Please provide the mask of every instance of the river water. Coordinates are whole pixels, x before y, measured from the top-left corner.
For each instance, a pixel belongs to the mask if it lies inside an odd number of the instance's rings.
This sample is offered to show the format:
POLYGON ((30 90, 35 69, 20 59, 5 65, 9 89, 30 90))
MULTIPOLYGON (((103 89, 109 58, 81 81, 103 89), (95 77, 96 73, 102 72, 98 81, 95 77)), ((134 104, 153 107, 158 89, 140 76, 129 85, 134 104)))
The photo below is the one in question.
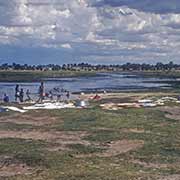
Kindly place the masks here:
MULTIPOLYGON (((170 88, 170 86, 171 85, 164 83, 170 79, 149 78, 145 78, 131 74, 117 73, 98 73, 96 76, 92 77, 84 77, 62 78, 54 78, 44 79, 46 92, 47 92, 54 89, 62 89, 60 88, 66 89, 71 92, 95 92, 108 91, 112 92, 127 91, 141 91, 160 88, 164 89, 165 88, 170 88), (158 82, 161 81, 161 83, 158 82)), ((11 101, 15 100, 14 99, 14 94, 15 94, 14 90, 17 83, 15 82, 0 82, 0 99, 2 98, 4 93, 8 94, 10 98, 11 101)), ((25 93, 28 88, 33 95, 32 96, 37 97, 38 88, 40 83, 38 82, 35 82, 31 83, 18 83, 24 90, 25 93)))

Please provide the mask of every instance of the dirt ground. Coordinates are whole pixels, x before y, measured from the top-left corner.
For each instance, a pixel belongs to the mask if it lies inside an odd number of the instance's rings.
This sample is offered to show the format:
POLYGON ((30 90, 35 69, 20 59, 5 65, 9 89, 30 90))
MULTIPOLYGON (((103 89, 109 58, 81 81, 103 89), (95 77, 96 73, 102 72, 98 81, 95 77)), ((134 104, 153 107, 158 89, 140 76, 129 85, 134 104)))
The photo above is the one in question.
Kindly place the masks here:
POLYGON ((124 153, 128 152, 132 150, 135 150, 139 148, 143 147, 144 142, 143 141, 133 140, 118 140, 120 141, 116 141, 110 142, 110 143, 106 145, 107 149, 104 153, 101 153, 97 154, 97 156, 102 157, 109 157, 118 155, 124 153))
POLYGON ((0 159, 0 177, 6 177, 18 175, 24 175, 31 174, 33 173, 33 169, 30 167, 29 167, 25 164, 23 164, 14 160, 13 157, 3 156, 1 156, 0 159))
POLYGON ((135 164, 141 165, 142 166, 146 168, 150 168, 157 169, 167 168, 168 166, 168 164, 164 164, 156 163, 157 164, 153 163, 149 163, 143 162, 139 160, 132 160, 131 162, 135 164))
POLYGON ((180 175, 172 175, 168 176, 163 176, 158 178, 157 180, 180 180, 180 175))
POLYGON ((41 140, 46 141, 51 143, 52 142, 58 144, 59 149, 63 148, 68 145, 71 144, 77 144, 90 145, 90 143, 88 141, 84 140, 81 139, 86 136, 87 136, 87 133, 82 131, 74 131, 76 132, 70 131, 57 131, 59 132, 53 131, 46 132, 44 131, 0 131, 0 137, 1 139, 6 138, 15 138, 24 139, 41 140))
MULTIPOLYGON (((45 149, 51 152, 56 151, 67 151, 71 150, 68 146, 68 145, 77 144, 81 144, 87 146, 91 144, 87 141, 82 139, 83 137, 87 136, 87 133, 82 131, 77 131, 73 132, 69 131, 57 131, 59 132, 53 131, 47 132, 41 131, 37 131, 33 130, 35 131, 0 131, 0 139, 9 138, 17 138, 29 140, 29 139, 36 140, 42 140, 49 143, 49 146, 45 149)), ((1 156, 0 159, 0 177, 6 177, 18 175, 25 175, 33 173, 33 169, 29 167, 25 164, 22 164, 13 160, 13 158, 9 157, 5 157, 1 156)))
POLYGON ((145 130, 141 128, 133 128, 129 129, 122 129, 123 132, 127 132, 128 134, 128 132, 137 133, 142 134, 140 133, 145 133, 145 130))
MULTIPOLYGON (((0 137, 1 139, 6 138, 18 138, 23 139, 42 140, 51 143, 55 143, 54 147, 52 144, 46 149, 51 152, 56 151, 67 151, 72 150, 67 146, 69 145, 76 144, 80 144, 86 146, 92 145, 93 144, 88 141, 82 139, 88 135, 88 133, 84 131, 57 131, 59 132, 53 131, 46 132, 40 131, 0 131, 0 137)), ((115 141, 101 145, 100 144, 96 144, 97 147, 106 148, 105 152, 95 154, 85 155, 82 154, 77 157, 90 157, 94 156, 103 157, 109 157, 118 155, 133 150, 135 150, 142 147, 144 143, 143 141, 137 141, 124 140, 120 141, 115 141)), ((8 158, 0 157, 0 177, 19 175, 23 174, 24 175, 31 173, 32 173, 32 169, 25 164, 21 164, 16 162, 11 161, 8 161, 8 158)))
POLYGON ((20 117, 19 114, 15 114, 10 116, 4 117, 0 117, 0 124, 1 122, 3 123, 7 123, 24 124, 36 126, 39 126, 51 124, 55 123, 57 119, 55 118, 57 117, 48 117, 47 119, 47 116, 41 116, 35 117, 35 116, 22 114, 20 117))
POLYGON ((6 165, 1 168, 0 169, 0 177, 6 177, 18 175, 27 175, 32 173, 32 169, 27 166, 28 165, 22 164, 11 164, 7 166, 6 165))
MULTIPOLYGON (((31 139, 34 140, 43 140, 48 142, 52 142, 58 144, 58 147, 54 148, 56 149, 62 149, 66 148, 67 145, 74 144, 81 144, 87 146, 92 144, 88 141, 83 139, 84 137, 88 135, 88 133, 84 131, 58 131, 51 131, 47 132, 41 131, 0 131, 0 137, 1 139, 8 138, 31 139)), ((115 141, 108 143, 101 147, 108 148, 106 149, 108 150, 103 153, 97 154, 97 156, 106 157, 114 156, 139 148, 143 146, 143 141, 135 141, 124 140, 120 141, 115 141)))
POLYGON ((144 142, 143 141, 133 140, 120 140, 116 141, 113 141, 102 145, 99 147, 106 149, 106 150, 100 153, 95 153, 87 154, 83 155, 85 154, 78 155, 75 157, 96 157, 94 156, 101 157, 111 157, 115 156, 128 152, 132 150, 135 150, 140 148, 143 147, 144 142))
POLYGON ((165 116, 170 119, 176 120, 180 120, 180 107, 178 106, 168 107, 170 106, 166 106, 157 108, 158 109, 161 111, 165 112, 166 113, 165 116))

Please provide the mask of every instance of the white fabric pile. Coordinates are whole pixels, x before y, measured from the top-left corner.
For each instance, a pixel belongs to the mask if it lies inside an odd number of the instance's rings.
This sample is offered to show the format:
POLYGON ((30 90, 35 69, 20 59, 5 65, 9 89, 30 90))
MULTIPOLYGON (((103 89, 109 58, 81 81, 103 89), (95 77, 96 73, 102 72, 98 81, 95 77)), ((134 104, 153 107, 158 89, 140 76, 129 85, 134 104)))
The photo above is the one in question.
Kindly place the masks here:
POLYGON ((3 106, 4 109, 5 107, 5 109, 17 112, 24 113, 28 111, 12 106, 3 106))
POLYGON ((23 107, 23 109, 27 110, 31 110, 46 109, 50 110, 57 109, 72 108, 76 108, 75 107, 73 103, 67 103, 69 104, 65 103, 61 103, 57 102, 58 103, 49 103, 37 104, 30 106, 23 107))

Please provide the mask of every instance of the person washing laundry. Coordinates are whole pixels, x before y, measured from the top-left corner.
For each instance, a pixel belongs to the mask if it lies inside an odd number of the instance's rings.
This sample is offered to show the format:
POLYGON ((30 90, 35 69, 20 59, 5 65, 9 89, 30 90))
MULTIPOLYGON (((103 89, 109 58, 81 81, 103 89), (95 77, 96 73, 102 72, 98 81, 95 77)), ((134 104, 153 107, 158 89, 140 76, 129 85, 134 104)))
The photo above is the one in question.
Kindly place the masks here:
POLYGON ((24 101, 24 92, 23 88, 21 88, 19 98, 21 103, 22 102, 24 101))
POLYGON ((67 99, 71 98, 70 97, 70 92, 68 90, 66 94, 67 99))
POLYGON ((37 102, 41 102, 41 104, 44 98, 44 83, 42 81, 39 87, 38 94, 39 94, 39 98, 37 102))
POLYGON ((32 98, 30 96, 30 90, 28 88, 26 92, 27 100, 25 101, 32 101, 32 98))
POLYGON ((4 104, 5 103, 9 103, 9 97, 5 92, 3 99, 4 104))
POLYGON ((19 100, 20 94, 19 85, 17 84, 15 88, 15 100, 17 103, 18 98, 19 100))

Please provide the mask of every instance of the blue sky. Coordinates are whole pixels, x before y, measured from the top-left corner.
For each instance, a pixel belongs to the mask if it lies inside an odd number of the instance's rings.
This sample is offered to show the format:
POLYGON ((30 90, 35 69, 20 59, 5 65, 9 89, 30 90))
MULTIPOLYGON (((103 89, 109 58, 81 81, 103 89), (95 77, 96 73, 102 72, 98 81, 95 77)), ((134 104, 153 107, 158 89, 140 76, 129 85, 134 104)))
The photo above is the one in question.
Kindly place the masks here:
POLYGON ((134 62, 145 63, 155 63, 158 61, 164 62, 173 61, 180 64, 180 0, 87 0, 0 0, 0 63, 11 62, 34 64, 45 64, 54 63, 59 64, 68 63, 87 62, 96 64, 101 63, 109 64, 116 63, 134 62))

